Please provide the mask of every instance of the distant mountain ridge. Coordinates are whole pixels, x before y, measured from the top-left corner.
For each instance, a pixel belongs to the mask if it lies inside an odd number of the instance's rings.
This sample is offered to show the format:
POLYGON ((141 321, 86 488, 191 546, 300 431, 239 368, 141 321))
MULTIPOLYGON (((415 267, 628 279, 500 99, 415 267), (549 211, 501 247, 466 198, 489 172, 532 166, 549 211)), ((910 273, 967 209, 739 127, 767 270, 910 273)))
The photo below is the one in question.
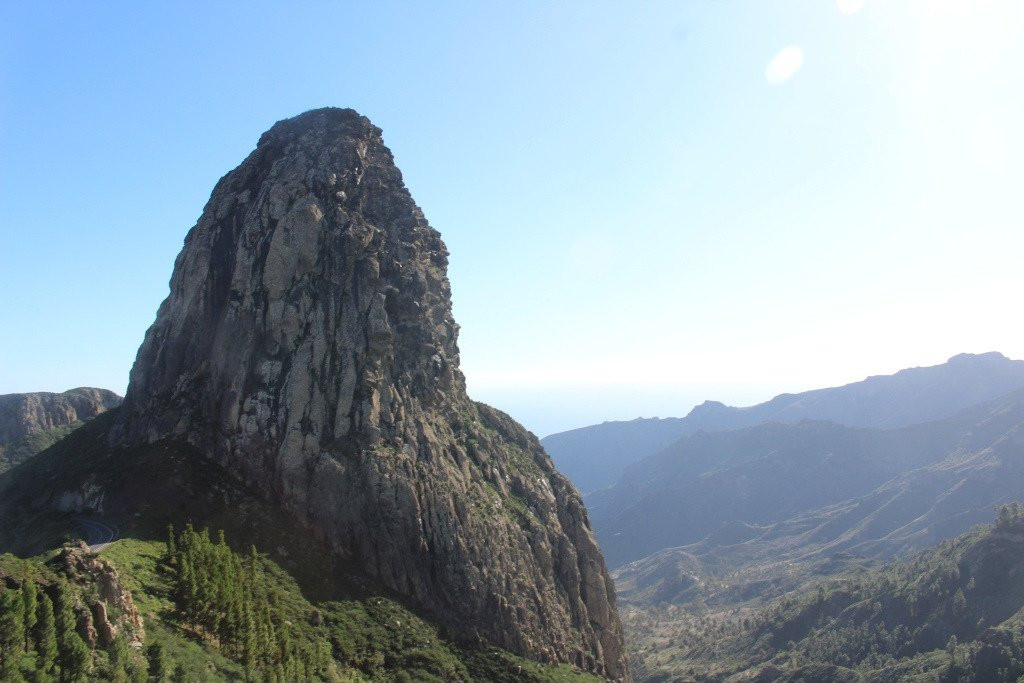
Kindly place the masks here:
POLYGON ((80 387, 60 393, 45 392, 19 393, 0 395, 0 445, 9 443, 35 432, 64 426, 93 417, 98 414, 121 404, 123 398, 109 390, 89 387, 80 387))
POLYGON ((713 400, 695 407, 685 418, 645 419, 621 422, 608 422, 548 436, 541 441, 558 468, 585 494, 613 485, 629 465, 657 453, 680 438, 701 431, 713 432, 739 429, 769 422, 796 423, 806 419, 829 421, 847 426, 889 429, 943 419, 971 406, 1000 397, 1024 386, 1024 360, 1012 360, 997 351, 979 354, 960 354, 939 365, 904 369, 892 375, 871 376, 857 383, 793 394, 782 394, 764 403, 744 408, 730 407, 713 400))
POLYGON ((698 433, 683 439, 663 452, 632 466, 615 487, 589 495, 587 501, 596 532, 610 566, 616 567, 677 546, 695 557, 712 556, 715 562, 735 567, 756 563, 803 560, 841 551, 882 559, 939 542, 985 520, 997 504, 1024 497, 1024 389, 939 421, 889 430, 853 428, 827 422, 804 421, 794 425, 771 423, 728 432, 698 433), (738 537, 735 529, 722 537, 722 529, 739 524, 746 531, 738 537))
POLYGON ((20 463, 51 445, 84 421, 121 404, 122 397, 109 390, 87 387, 80 387, 60 393, 45 392, 23 393, 0 395, 0 472, 20 463))

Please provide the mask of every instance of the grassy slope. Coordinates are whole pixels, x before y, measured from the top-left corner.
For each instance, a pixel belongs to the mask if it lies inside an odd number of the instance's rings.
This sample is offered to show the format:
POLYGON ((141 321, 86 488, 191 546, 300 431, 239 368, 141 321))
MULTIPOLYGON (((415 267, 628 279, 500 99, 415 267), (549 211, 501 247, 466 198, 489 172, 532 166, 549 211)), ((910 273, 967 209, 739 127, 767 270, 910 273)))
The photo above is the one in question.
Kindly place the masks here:
MULTIPOLYGON (((597 680, 566 667, 546 667, 498 650, 470 650, 445 640, 434 627, 394 600, 383 595, 313 603, 306 599, 294 579, 272 561, 265 560, 265 573, 282 596, 283 609, 307 629, 323 629, 331 642, 340 680, 367 681, 411 680, 422 681, 475 680, 498 681, 543 681, 548 682, 597 680), (313 626, 309 619, 315 612, 321 616, 321 625, 313 626)), ((132 593, 147 628, 147 642, 161 642, 173 660, 184 663, 196 679, 241 679, 242 673, 239 666, 223 657, 212 647, 182 625, 170 595, 167 572, 162 565, 163 545, 157 542, 123 539, 104 549, 100 554, 120 569, 123 581, 132 593)))

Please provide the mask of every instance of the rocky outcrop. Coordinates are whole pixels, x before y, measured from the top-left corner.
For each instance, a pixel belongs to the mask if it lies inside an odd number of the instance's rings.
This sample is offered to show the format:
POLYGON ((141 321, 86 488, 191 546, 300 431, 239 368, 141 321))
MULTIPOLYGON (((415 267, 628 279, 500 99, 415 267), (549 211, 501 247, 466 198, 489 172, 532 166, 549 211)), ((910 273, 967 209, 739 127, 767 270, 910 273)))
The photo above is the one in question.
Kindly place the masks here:
POLYGON ((91 586, 96 599, 87 607, 78 604, 76 611, 78 618, 78 630, 91 649, 97 646, 108 647, 120 633, 124 633, 131 644, 141 646, 145 639, 143 620, 135 605, 129 590, 121 584, 117 570, 105 560, 91 553, 87 545, 81 544, 63 547, 55 561, 65 575, 74 583, 91 586), (114 607, 118 618, 113 621, 109 619, 110 607, 114 607))
POLYGON ((411 198, 378 129, 352 110, 322 109, 278 123, 261 138, 255 152, 219 182, 175 264, 170 291, 140 349, 111 443, 122 447, 164 441, 185 443, 230 470, 295 516, 351 563, 430 613, 456 637, 495 644, 548 662, 570 662, 612 680, 627 677, 613 588, 578 494, 555 469, 536 438, 508 417, 467 397, 456 344, 458 328, 452 317, 445 245, 411 198))
MULTIPOLYGON (((123 634, 131 646, 140 648, 145 640, 145 630, 142 618, 135 605, 130 592, 121 582, 117 570, 105 560, 93 554, 84 542, 72 545, 67 545, 49 562, 50 566, 58 571, 62 581, 66 580, 79 589, 72 591, 76 630, 90 649, 110 646, 119 635, 123 634)), ((36 578, 36 585, 41 591, 49 594, 52 601, 57 599, 59 585, 56 580, 36 578)), ((4 587, 20 589, 23 580, 8 576, 0 569, 0 590, 4 587)))
POLYGON ((83 387, 60 393, 44 392, 0 395, 0 446, 14 442, 31 434, 73 424, 93 417, 121 404, 121 397, 109 390, 83 387))

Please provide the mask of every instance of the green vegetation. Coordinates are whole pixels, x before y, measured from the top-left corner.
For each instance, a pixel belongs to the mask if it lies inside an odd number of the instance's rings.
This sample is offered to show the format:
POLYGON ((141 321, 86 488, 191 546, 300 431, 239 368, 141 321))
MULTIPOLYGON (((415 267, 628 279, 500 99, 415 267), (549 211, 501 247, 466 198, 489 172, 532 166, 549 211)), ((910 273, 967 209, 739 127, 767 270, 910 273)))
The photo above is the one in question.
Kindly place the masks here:
POLYGON ((264 564, 254 547, 245 558, 229 549, 221 532, 216 543, 212 542, 207 531, 197 532, 188 526, 179 536, 169 529, 165 559, 171 571, 172 592, 181 623, 243 667, 246 681, 271 676, 275 680, 329 679, 332 666, 328 643, 322 630, 308 624, 309 614, 297 613, 281 583, 269 580, 264 571, 264 564))
MULTIPOLYGON (((77 594, 64 582, 55 584, 42 591, 32 579, 25 579, 17 589, 0 584, 0 681, 78 681, 84 679, 91 667, 92 661, 89 649, 77 631, 77 619, 74 609, 77 594)), ((118 668, 119 673, 126 674, 129 661, 125 659, 118 668)))
MULTIPOLYGON (((99 599, 96 586, 66 574, 55 553, 28 559, 0 555, 0 584, 8 584, 0 602, 0 681, 58 681, 105 680, 130 681, 475 681, 555 683, 598 680, 566 666, 548 667, 498 649, 465 647, 447 640, 433 625, 387 595, 375 594, 315 603, 308 601, 291 575, 252 547, 242 554, 231 548, 223 533, 212 534, 187 526, 180 533, 169 528, 164 542, 121 539, 104 549, 99 556, 118 569, 121 585, 129 590, 144 623, 146 635, 143 647, 133 647, 121 636, 108 647, 89 647, 78 633, 77 618, 99 599), (32 616, 26 606, 35 598, 36 608, 32 616)), ((114 607, 107 605, 112 622, 118 616, 114 607)))
POLYGON ((527 529, 539 522, 524 495, 526 488, 522 484, 523 480, 533 481, 547 476, 528 451, 502 434, 493 426, 488 424, 488 416, 497 412, 483 404, 469 401, 460 410, 462 444, 470 458, 479 466, 486 476, 499 478, 507 484, 502 485, 504 492, 495 487, 496 480, 484 480, 482 490, 469 492, 469 499, 476 508, 489 515, 497 512, 522 528, 527 529))

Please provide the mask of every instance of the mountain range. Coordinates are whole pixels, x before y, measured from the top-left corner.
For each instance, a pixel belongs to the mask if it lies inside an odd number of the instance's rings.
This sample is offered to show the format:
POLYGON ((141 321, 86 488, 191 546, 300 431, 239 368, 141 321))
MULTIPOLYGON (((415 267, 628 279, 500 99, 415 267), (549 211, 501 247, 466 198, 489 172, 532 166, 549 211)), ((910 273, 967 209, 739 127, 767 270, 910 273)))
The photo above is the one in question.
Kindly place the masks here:
POLYGON ((727 432, 702 432, 686 437, 664 451, 631 466, 615 486, 592 494, 586 499, 603 549, 612 567, 634 561, 666 548, 704 542, 701 548, 714 546, 716 554, 780 559, 817 553, 844 551, 889 558, 911 547, 923 548, 986 519, 995 505, 1024 495, 1024 390, 971 408, 944 420, 890 430, 866 429, 810 420, 792 424, 771 423, 727 432))
POLYGON ((123 398, 108 390, 86 387, 82 387, 59 393, 42 392, 0 395, 0 473, 32 456, 54 443, 87 420, 109 409, 119 406, 123 398))
MULTIPOLYGON (((1024 498, 1024 389, 1019 388, 959 409, 946 417, 907 424, 915 416, 934 416, 941 402, 898 408, 910 385, 931 386, 935 394, 953 398, 956 386, 972 388, 962 402, 1002 391, 1018 364, 997 354, 956 357, 943 366, 916 369, 871 382, 878 390, 868 393, 862 384, 810 393, 819 400, 775 400, 780 413, 757 407, 764 414, 786 418, 735 428, 726 420, 684 436, 655 453, 625 467, 616 484, 585 496, 597 537, 613 572, 633 647, 634 672, 639 680, 863 680, 906 680, 913 669, 944 680, 952 669, 965 680, 988 680, 979 672, 995 672, 992 656, 1017 642, 978 626, 947 628, 931 635, 917 613, 877 628, 866 607, 847 603, 825 616, 816 611, 821 590, 830 595, 835 581, 851 576, 903 576, 904 569, 887 569, 884 564, 924 551, 937 558, 953 539, 990 520, 993 510, 1024 498), (882 422, 886 427, 868 427, 810 418, 791 421, 796 409, 830 414, 821 406, 857 406, 854 412, 837 413, 842 419, 882 422), (933 653, 951 636, 972 640, 957 656, 968 667, 951 669, 950 658, 933 653), (798 627, 779 617, 796 601, 806 606, 798 627), (1012 371, 1006 375, 989 372, 997 364, 1012 371), (979 373, 973 380, 964 371, 973 365, 979 373), (760 652, 761 660, 747 658, 752 651, 760 652)), ((909 599, 907 586, 894 597, 891 579, 872 579, 877 597, 861 597, 868 606, 909 599)), ((953 609, 956 589, 934 590, 926 597, 933 614, 953 609)), ((988 602, 986 626, 1008 618, 988 602)), ((1024 558, 1015 545, 1002 543, 1007 562, 1024 558)), ((728 410, 711 410, 731 420, 747 419, 728 410)), ((1016 655, 995 657, 1013 670, 1016 655)))
POLYGON ((138 352, 125 398, 100 389, 0 396, 0 563, 0 679, 194 680, 584 681, 591 680, 994 680, 1024 674, 1024 596, 1017 586, 1024 559, 1024 458, 1024 362, 995 353, 957 355, 945 363, 736 408, 708 401, 681 418, 609 422, 538 440, 509 416, 468 396, 460 362, 444 243, 413 200, 378 129, 353 110, 326 108, 281 121, 264 134, 249 157, 219 181, 174 264, 169 291, 138 352))
POLYGON ((771 422, 789 424, 805 420, 830 421, 848 426, 888 429, 947 418, 964 409, 1024 387, 1024 361, 1009 359, 995 351, 982 354, 961 354, 940 365, 905 369, 892 375, 875 376, 845 386, 781 395, 755 406, 738 408, 710 400, 695 407, 683 418, 656 418, 604 423, 547 436, 541 441, 557 466, 585 494, 613 485, 629 465, 655 454, 679 439, 701 431, 710 432, 732 430, 771 422))

